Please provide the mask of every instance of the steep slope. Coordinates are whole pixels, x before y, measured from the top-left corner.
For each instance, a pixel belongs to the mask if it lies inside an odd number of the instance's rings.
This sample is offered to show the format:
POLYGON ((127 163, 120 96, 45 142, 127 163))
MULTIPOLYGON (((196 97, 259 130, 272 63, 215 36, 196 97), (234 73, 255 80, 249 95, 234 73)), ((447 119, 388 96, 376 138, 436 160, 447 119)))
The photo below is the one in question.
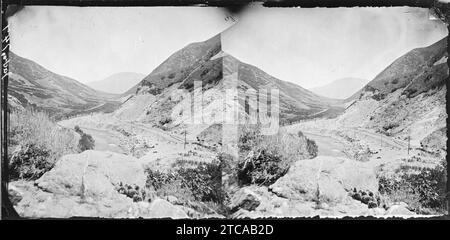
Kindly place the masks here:
POLYGON ((31 107, 49 112, 52 115, 57 118, 74 114, 79 114, 87 111, 98 110, 105 108, 112 110, 112 106, 117 105, 114 100, 117 96, 113 94, 109 94, 97 91, 70 78, 56 74, 46 69, 33 61, 18 56, 10 51, 10 66, 8 92, 10 108, 16 108, 31 107))
POLYGON ((348 99, 348 107, 338 121, 345 126, 369 128, 379 132, 405 140, 411 138, 411 144, 417 146, 421 145, 426 148, 437 150, 442 149, 442 144, 431 144, 445 142, 445 134, 436 134, 446 128, 446 83, 449 77, 447 42, 447 37, 427 47, 415 49, 400 57, 389 66, 357 93, 348 99))
MULTIPOLYGON (((202 102, 203 110, 202 123, 207 119, 213 119, 223 111, 223 101, 226 89, 232 80, 226 77, 235 74, 238 78, 237 87, 239 99, 239 116, 246 118, 245 103, 246 91, 251 88, 255 90, 275 88, 279 89, 281 121, 286 122, 320 116, 334 116, 343 110, 340 101, 319 96, 297 85, 274 78, 261 70, 251 65, 243 63, 221 50, 221 35, 217 35, 212 38, 203 42, 190 44, 173 54, 139 83, 136 87, 135 96, 128 99, 116 113, 120 117, 138 119, 145 122, 152 122, 173 127, 188 123, 193 113, 200 113, 195 109, 191 109, 192 101, 202 102), (201 89, 194 89, 194 81, 201 81, 203 86, 201 89), (150 95, 156 97, 143 97, 150 95), (199 91, 203 94, 201 98, 199 91)), ((259 99, 263 101, 268 99, 259 99)))
POLYGON ((186 78, 186 77, 203 63, 207 61, 221 50, 220 34, 203 42, 192 43, 171 55, 170 57, 161 64, 148 75, 137 85, 125 93, 127 94, 142 93, 144 92, 156 95, 160 93, 166 88, 186 78))
POLYGON ((131 72, 122 72, 120 73, 116 73, 102 80, 87 83, 88 86, 92 88, 103 92, 116 94, 120 94, 124 93, 129 90, 142 80, 146 76, 143 74, 131 72))
POLYGON ((382 99, 387 95, 399 89, 404 89, 406 96, 415 96, 432 88, 443 84, 448 76, 448 69, 447 60, 448 56, 447 49, 447 36, 439 41, 427 47, 414 49, 397 59, 371 81, 362 89, 349 98, 348 100, 356 99, 366 92, 372 92, 375 98, 382 99))
POLYGON ((332 82, 322 86, 309 89, 313 92, 319 95, 331 98, 340 99, 345 99, 351 96, 356 92, 362 88, 367 82, 367 80, 359 78, 342 78, 332 81, 332 82))

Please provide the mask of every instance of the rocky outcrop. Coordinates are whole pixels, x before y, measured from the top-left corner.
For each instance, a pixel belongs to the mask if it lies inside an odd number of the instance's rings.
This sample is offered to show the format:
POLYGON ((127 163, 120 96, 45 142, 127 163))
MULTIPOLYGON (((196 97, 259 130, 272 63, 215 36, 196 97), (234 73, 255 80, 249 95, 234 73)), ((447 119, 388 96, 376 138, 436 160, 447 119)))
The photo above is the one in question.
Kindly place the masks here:
POLYGON ((269 187, 272 192, 279 196, 292 199, 307 201, 321 201, 330 204, 337 204, 345 201, 348 197, 348 192, 354 189, 363 190, 367 190, 376 193, 378 188, 378 184, 374 170, 363 163, 350 160, 349 159, 320 156, 310 160, 305 160, 297 161, 290 169, 286 175, 281 178, 275 183, 269 187))
MULTIPOLYGON (((319 203, 312 201, 307 201, 295 199, 290 199, 278 196, 271 192, 267 187, 252 186, 248 186, 235 193, 232 199, 246 199, 247 205, 245 206, 253 206, 249 208, 232 209, 231 218, 262 218, 273 217, 277 218, 296 217, 313 217, 317 216, 330 217, 359 216, 375 215, 373 210, 369 209, 366 205, 347 197, 344 201, 337 205, 333 205, 325 203, 319 203), (247 198, 242 197, 247 195, 247 198)), ((232 201, 231 206, 238 205, 239 201, 235 202, 232 201)))
POLYGON ((109 152, 103 152, 89 150, 79 154, 73 154, 64 156, 58 161, 53 169, 45 174, 36 181, 36 185, 41 189, 47 192, 58 194, 84 197, 97 198, 106 197, 117 192, 114 186, 120 183, 139 186, 142 189, 145 185, 146 178, 143 167, 136 158, 120 154, 109 152))
POLYGON ((33 218, 41 218, 48 217, 57 218, 80 217, 121 218, 189 218, 183 208, 158 198, 154 199, 150 202, 144 201, 135 202, 124 194, 119 193, 117 185, 139 186, 142 190, 145 186, 146 178, 142 164, 136 158, 120 154, 109 152, 102 152, 89 150, 79 154, 66 155, 59 160, 53 169, 34 182, 14 182, 10 184, 13 191, 21 194, 15 206, 16 210, 22 217, 33 218))
POLYGON ((405 203, 399 203, 389 207, 390 208, 386 211, 386 215, 393 216, 412 216, 416 215, 415 213, 409 210, 407 204, 405 203))
POLYGON ((251 211, 255 209, 260 205, 261 201, 259 196, 249 188, 243 188, 237 191, 231 200, 231 206, 230 204, 231 211, 237 211, 238 209, 242 209, 246 210, 251 211))

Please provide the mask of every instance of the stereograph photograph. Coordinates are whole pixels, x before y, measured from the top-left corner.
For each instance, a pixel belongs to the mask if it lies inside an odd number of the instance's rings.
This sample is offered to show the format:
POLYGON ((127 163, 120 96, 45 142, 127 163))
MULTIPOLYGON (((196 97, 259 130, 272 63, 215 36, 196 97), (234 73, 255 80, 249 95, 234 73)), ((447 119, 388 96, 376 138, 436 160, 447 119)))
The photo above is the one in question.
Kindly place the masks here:
POLYGON ((8 62, 8 72, 2 76, 2 113, 7 122, 2 157, 3 176, 8 182, 5 194, 17 215, 26 219, 82 217, 116 219, 154 218, 193 219, 292 218, 395 217, 410 218, 448 215, 446 85, 449 78, 448 51, 448 21, 450 12, 448 3, 436 1, 430 8, 408 6, 316 8, 288 7, 268 7, 253 2, 237 14, 216 6, 22 6, 7 17, 8 51, 2 51, 8 62))

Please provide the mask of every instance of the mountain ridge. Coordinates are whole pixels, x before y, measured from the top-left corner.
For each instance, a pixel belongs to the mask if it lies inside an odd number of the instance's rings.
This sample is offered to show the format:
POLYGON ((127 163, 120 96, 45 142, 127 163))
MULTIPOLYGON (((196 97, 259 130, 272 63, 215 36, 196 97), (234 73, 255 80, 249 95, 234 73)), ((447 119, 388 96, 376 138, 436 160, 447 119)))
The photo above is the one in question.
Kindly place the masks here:
POLYGON ((283 123, 309 118, 317 114, 321 116, 334 116, 343 110, 342 101, 319 96, 312 92, 293 83, 281 80, 274 77, 254 66, 240 61, 222 50, 220 33, 202 42, 191 43, 172 54, 149 74, 143 80, 127 93, 135 95, 128 99, 122 110, 119 111, 123 117, 137 117, 143 121, 157 121, 162 118, 172 119, 172 125, 176 126, 183 123, 185 117, 181 108, 187 108, 187 100, 194 90, 194 80, 200 80, 203 84, 203 101, 207 102, 204 107, 211 110, 211 115, 220 110, 219 97, 223 92, 225 81, 224 74, 230 74, 229 71, 237 71, 240 110, 244 109, 243 102, 244 92, 251 87, 256 90, 261 88, 274 87, 280 89, 280 105, 281 119, 283 123), (147 103, 137 102, 137 98, 146 99, 147 103), (141 95, 155 96, 146 98, 141 95), (139 105, 135 109, 132 104, 139 105))
POLYGON ((85 84, 96 90, 114 94, 124 94, 132 88, 143 79, 147 75, 133 72, 119 72, 111 75, 101 80, 89 82, 85 84))
POLYGON ((118 96, 114 94, 110 94, 95 90, 71 78, 51 72, 34 61, 21 57, 11 51, 9 52, 10 60, 8 92, 8 104, 10 109, 21 109, 26 107, 30 107, 46 111, 51 115, 58 118, 75 114, 79 114, 88 109, 96 109, 104 107, 108 108, 116 104, 116 99, 118 96))
POLYGON ((331 98, 340 99, 345 99, 351 96, 356 92, 362 88, 368 81, 364 79, 360 78, 346 77, 348 78, 340 78, 321 86, 308 89, 311 91, 319 95, 331 98))

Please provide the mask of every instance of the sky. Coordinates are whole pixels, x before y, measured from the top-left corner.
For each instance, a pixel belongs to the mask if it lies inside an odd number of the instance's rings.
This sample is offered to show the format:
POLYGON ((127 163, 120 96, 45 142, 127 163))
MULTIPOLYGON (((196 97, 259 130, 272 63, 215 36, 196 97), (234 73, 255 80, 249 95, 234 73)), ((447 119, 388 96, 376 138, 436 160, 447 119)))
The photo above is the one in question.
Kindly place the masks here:
POLYGON ((316 8, 312 9, 288 8, 272 8, 254 7, 241 16, 237 24, 223 34, 223 50, 242 61, 256 66, 275 77, 296 83, 305 88, 310 88, 324 85, 337 79, 349 77, 361 78, 368 82, 396 59, 414 48, 428 46, 448 35, 446 26, 440 21, 430 21, 427 9, 398 7, 392 8, 316 8))
POLYGON ((135 72, 147 75, 174 52, 193 42, 204 41, 228 28, 232 23, 225 20, 225 13, 221 8, 203 7, 108 7, 70 7, 28 6, 17 14, 8 19, 11 42, 10 50, 22 57, 32 60, 53 72, 73 78, 83 83, 101 80, 113 74, 121 72, 135 72))
POLYGON ((95 8, 34 6, 26 8, 9 19, 12 51, 21 56, 35 61, 53 72, 73 78, 83 83, 100 80, 119 72, 134 72, 148 74, 174 52, 191 43, 205 40, 227 29, 222 36, 222 49, 244 62, 254 65, 277 78, 293 82, 305 88, 312 88, 326 84, 340 78, 350 77, 361 78, 369 81, 397 58, 414 48, 427 46, 439 40, 447 35, 447 27, 438 20, 430 20, 427 9, 409 8, 318 8, 312 9, 290 8, 265 8, 258 6, 251 7, 238 17, 237 24, 225 20, 225 13, 221 8, 189 7, 134 8, 95 8))

